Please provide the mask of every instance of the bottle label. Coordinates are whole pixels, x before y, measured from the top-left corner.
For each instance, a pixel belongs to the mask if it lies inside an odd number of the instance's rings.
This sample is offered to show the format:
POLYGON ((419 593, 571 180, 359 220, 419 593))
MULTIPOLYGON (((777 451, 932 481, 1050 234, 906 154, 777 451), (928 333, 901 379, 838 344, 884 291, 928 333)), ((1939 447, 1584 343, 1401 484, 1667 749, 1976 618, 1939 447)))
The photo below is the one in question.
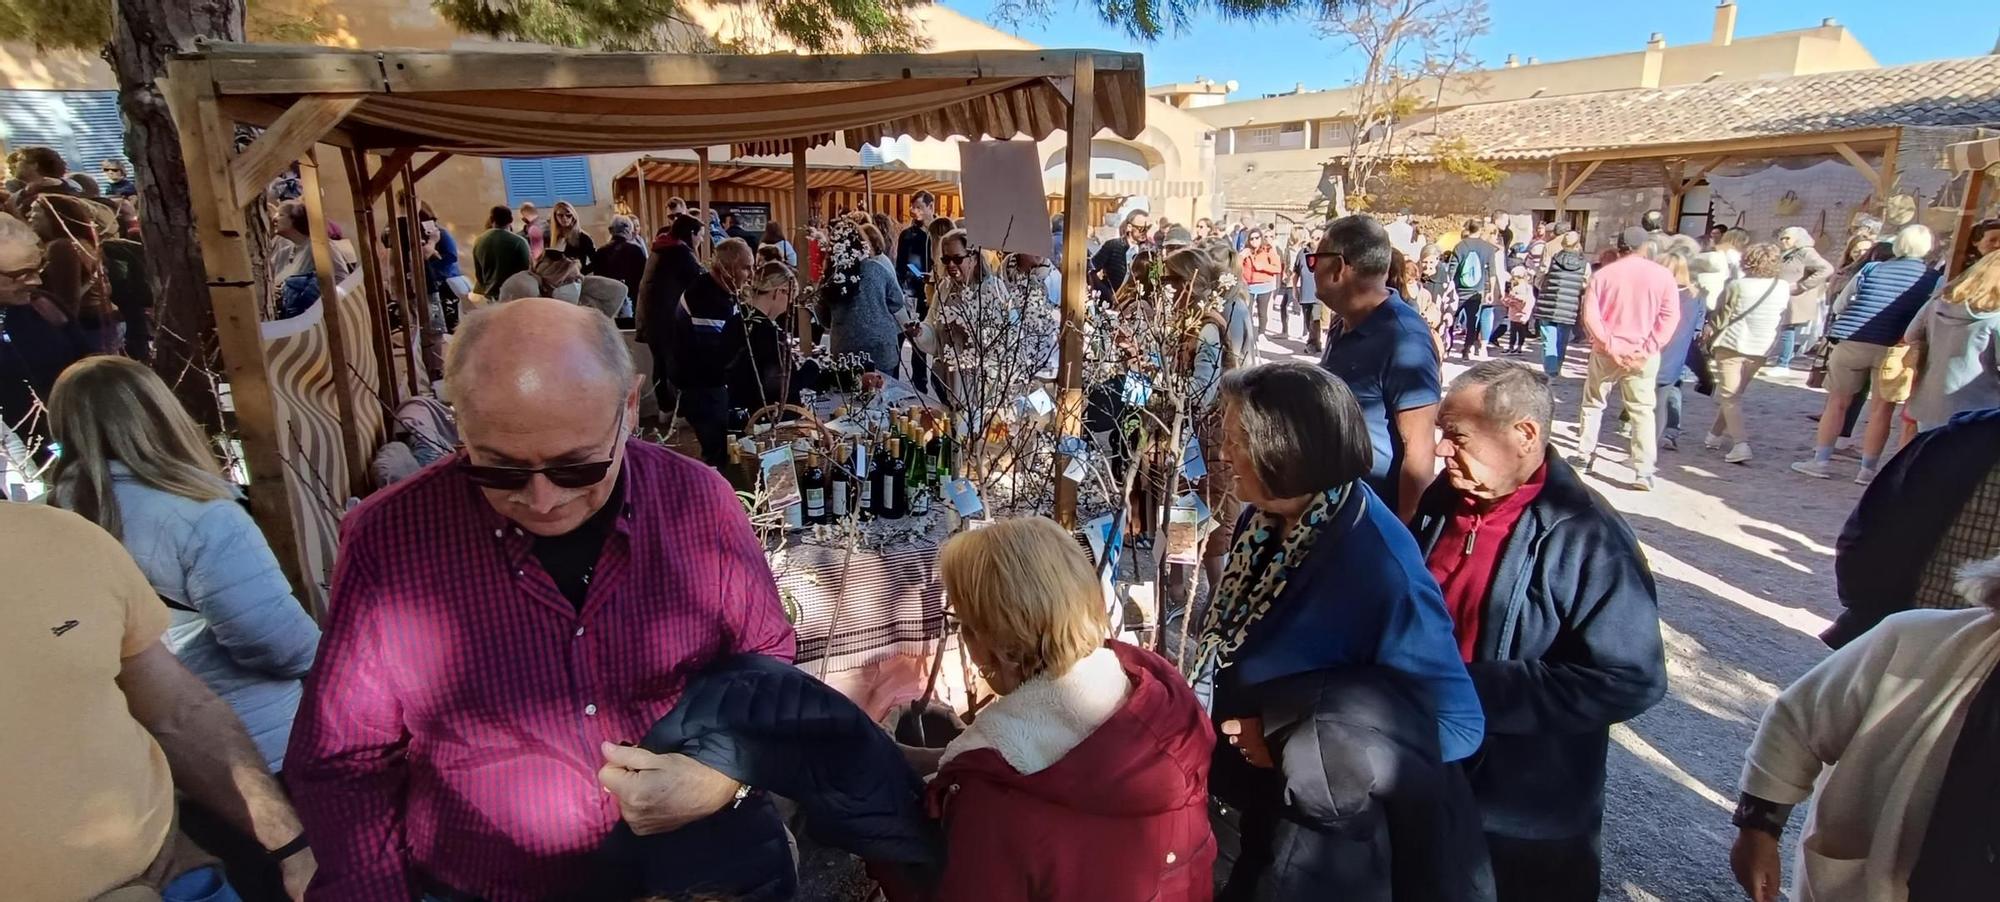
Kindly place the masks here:
POLYGON ((911 499, 910 506, 911 513, 915 515, 928 515, 930 508, 930 494, 926 491, 921 491, 914 494, 911 499))
POLYGON ((872 505, 873 497, 873 485, 874 479, 862 479, 860 487, 860 504, 861 508, 866 509, 872 505))
POLYGON ((833 485, 831 495, 831 512, 834 517, 844 517, 847 513, 847 505, 848 485, 847 481, 835 481, 833 485))
POLYGON ((805 515, 810 518, 817 518, 823 516, 825 511, 825 490, 818 488, 811 488, 804 491, 805 515))

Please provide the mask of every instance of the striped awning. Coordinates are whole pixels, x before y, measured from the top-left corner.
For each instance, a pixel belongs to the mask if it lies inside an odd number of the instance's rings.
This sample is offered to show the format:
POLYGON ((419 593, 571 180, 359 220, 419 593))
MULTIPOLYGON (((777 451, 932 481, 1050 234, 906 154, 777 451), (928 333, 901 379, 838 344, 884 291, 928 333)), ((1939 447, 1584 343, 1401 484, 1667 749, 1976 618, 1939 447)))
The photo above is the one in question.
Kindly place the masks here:
POLYGON ((1946 147, 1946 161, 1949 169, 1955 172, 1976 171, 2000 176, 1995 167, 2000 166, 2000 137, 1951 144, 1946 147))
POLYGON ((414 51, 213 43, 176 61, 204 62, 214 90, 233 116, 252 123, 265 111, 286 109, 301 95, 359 96, 359 102, 334 126, 353 144, 370 148, 407 148, 486 156, 535 156, 731 146, 744 157, 790 153, 796 142, 857 147, 891 136, 917 139, 1046 138, 1068 123, 1067 83, 1079 64, 1093 68, 1094 125, 1131 141, 1145 129, 1144 71, 1140 55, 1086 50, 1017 50, 885 55, 703 55, 501 50, 414 51))

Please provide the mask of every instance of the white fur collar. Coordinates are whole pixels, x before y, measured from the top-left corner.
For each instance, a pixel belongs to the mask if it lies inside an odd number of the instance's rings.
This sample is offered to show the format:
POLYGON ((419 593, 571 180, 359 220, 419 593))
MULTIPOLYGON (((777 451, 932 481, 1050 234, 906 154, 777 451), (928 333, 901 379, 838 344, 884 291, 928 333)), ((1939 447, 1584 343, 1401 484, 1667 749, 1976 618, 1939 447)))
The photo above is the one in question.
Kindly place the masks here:
POLYGON ((1114 650, 1101 648, 1078 662, 1059 678, 1037 677, 988 705, 969 728, 946 747, 941 765, 966 752, 987 747, 994 750, 1016 771, 1026 776, 1050 767, 1089 736, 1121 707, 1132 687, 1114 650))

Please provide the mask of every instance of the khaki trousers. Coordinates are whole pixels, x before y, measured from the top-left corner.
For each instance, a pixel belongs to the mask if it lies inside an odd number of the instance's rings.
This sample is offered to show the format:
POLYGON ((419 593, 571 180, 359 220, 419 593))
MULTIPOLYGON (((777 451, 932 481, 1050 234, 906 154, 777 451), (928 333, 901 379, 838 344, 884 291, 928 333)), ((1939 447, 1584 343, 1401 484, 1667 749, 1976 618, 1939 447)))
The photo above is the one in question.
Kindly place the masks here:
POLYGON ((1718 405, 1717 420, 1710 430, 1710 435, 1725 435, 1733 443, 1747 442, 1747 433, 1741 411, 1741 397, 1765 361, 1764 355, 1745 355, 1731 349, 1715 348, 1711 357, 1715 368, 1716 382, 1715 398, 1718 405))
POLYGON ((1656 457, 1656 377, 1661 361, 1657 355, 1649 358, 1639 369, 1631 370, 1623 369, 1608 356, 1594 349, 1589 356, 1587 372, 1581 395, 1579 453, 1589 459, 1595 452, 1609 388, 1615 383, 1632 421, 1631 461, 1637 476, 1648 477, 1654 474, 1656 457))

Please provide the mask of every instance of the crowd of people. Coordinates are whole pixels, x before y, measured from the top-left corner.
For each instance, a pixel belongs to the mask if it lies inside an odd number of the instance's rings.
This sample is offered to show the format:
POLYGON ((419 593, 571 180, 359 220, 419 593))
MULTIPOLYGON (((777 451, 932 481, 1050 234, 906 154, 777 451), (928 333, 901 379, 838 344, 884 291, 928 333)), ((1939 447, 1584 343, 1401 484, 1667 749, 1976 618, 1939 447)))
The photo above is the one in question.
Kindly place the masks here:
MULTIPOLYGON (((19 789, 0 804, 0 861, 23 899, 789 899, 799 880, 782 797, 817 842, 856 854, 891 900, 1387 898, 1463 902, 1598 899, 1610 728, 1650 709, 1668 690, 1657 586, 1631 527, 1587 481, 1612 386, 1624 402, 1639 488, 1680 432, 1680 383, 1715 391, 1720 411, 1706 442, 1737 464, 1751 459, 1740 399, 1770 354, 1824 354, 1829 398, 1820 437, 1836 437, 1857 394, 1873 392, 1862 468, 1874 478, 1839 543, 1842 617, 1826 638, 1838 651, 1778 697, 1748 751, 1730 866, 1754 901, 1774 900, 1789 808, 1812 798, 1796 880, 1810 899, 1972 899, 1992 884, 1991 762, 2000 735, 2000 435, 1995 434, 2000 255, 1943 280, 1923 226, 1867 235, 1837 270, 1816 257, 1810 234, 1670 236, 1651 215, 1589 262, 1574 231, 1516 245, 1508 216, 1473 220, 1446 253, 1404 218, 1341 217, 1310 231, 1125 219, 1088 261, 1096 303, 1128 318, 1161 303, 1174 307, 1215 518, 1185 666, 1112 638, 1098 570, 1068 531, 1041 517, 999 520, 947 540, 936 563, 958 639, 994 699, 941 744, 911 745, 790 663, 799 643, 743 504, 715 469, 735 412, 793 396, 818 373, 793 336, 962 403, 990 365, 1027 384, 1047 378, 1052 342, 1013 342, 1007 362, 962 354, 999 319, 1024 336, 1055 322, 1053 257, 987 253, 921 194, 906 227, 860 212, 813 224, 804 247, 676 202, 648 245, 627 217, 599 245, 569 209, 495 208, 464 277, 455 240, 426 212, 418 222, 441 329, 446 301, 467 300, 435 362, 462 446, 347 513, 323 622, 307 616, 206 438, 151 368, 114 352, 115 319, 48 321, 44 290, 7 309, 65 329, 79 352, 48 376, 52 504, 0 504, 0 571, 21 625, 5 642, 0 760, 19 789), (652 386, 696 431, 702 463, 636 436, 647 378, 618 326, 628 313, 653 355, 652 386), (1575 457, 1551 443, 1564 354, 1587 343, 1575 457), (1274 302, 1281 335, 1295 306, 1318 363, 1258 361, 1274 302), (1889 420, 1907 402, 1910 446, 1885 462, 1889 420), (1455 349, 1471 366, 1447 383, 1442 362, 1455 349)), ((97 261, 96 215, 35 157, 21 187, 48 260, 97 261)), ((274 297, 291 313, 317 285, 308 225, 287 199, 275 205, 274 297)))

